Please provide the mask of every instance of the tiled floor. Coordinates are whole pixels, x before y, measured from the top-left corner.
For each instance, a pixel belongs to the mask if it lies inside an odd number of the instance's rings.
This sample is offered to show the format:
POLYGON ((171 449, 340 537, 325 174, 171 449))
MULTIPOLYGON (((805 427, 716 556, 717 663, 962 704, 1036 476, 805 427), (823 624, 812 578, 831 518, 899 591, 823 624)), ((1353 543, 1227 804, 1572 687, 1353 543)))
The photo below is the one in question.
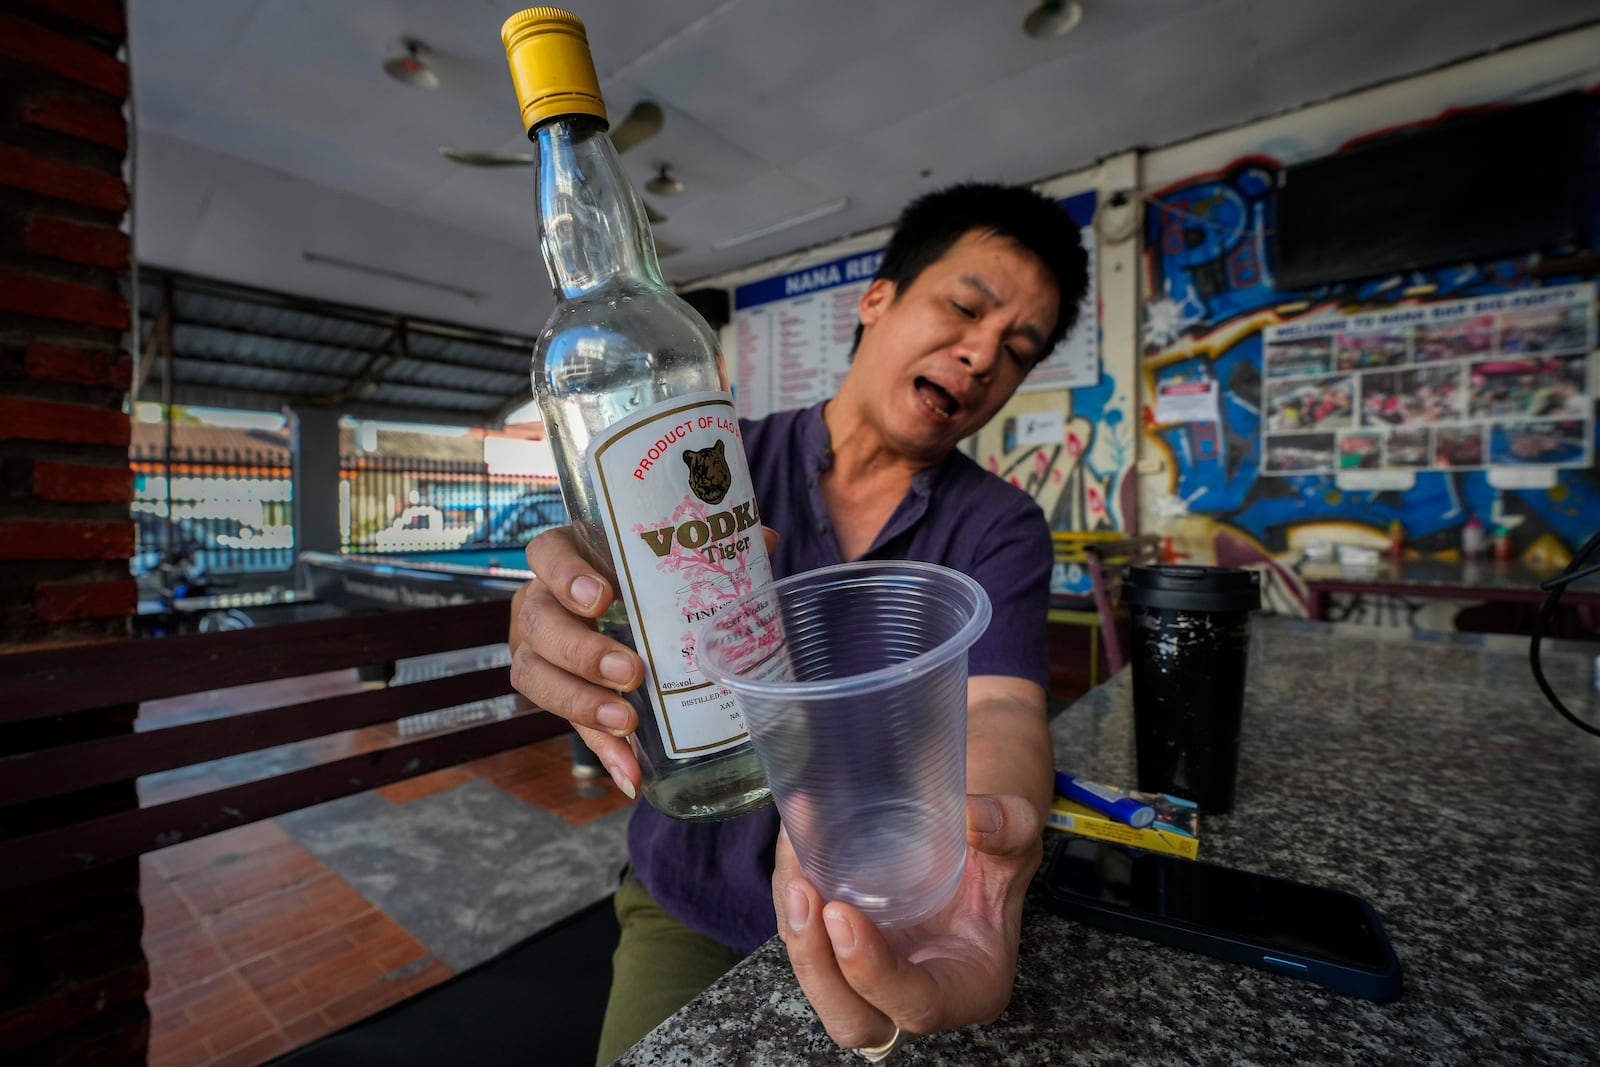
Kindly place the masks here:
MULTIPOLYGON (((449 977, 453 972, 406 929, 333 871, 274 819, 152 853, 143 859, 144 945, 150 963, 151 1067, 251 1066, 320 1037, 449 977)), ((406 805, 478 780, 574 826, 583 826, 630 803, 607 780, 586 781, 573 778, 567 739, 562 737, 377 790, 387 805, 406 805)), ((284 692, 257 686, 147 705, 141 712, 141 728, 283 704, 284 692)), ((284 758, 294 767, 391 744, 397 731, 390 727, 368 729, 298 746, 284 758)), ((236 780, 238 768, 221 767, 141 784, 146 805, 236 780)), ((346 673, 295 683, 294 697, 304 699, 349 690, 358 683, 346 673)))

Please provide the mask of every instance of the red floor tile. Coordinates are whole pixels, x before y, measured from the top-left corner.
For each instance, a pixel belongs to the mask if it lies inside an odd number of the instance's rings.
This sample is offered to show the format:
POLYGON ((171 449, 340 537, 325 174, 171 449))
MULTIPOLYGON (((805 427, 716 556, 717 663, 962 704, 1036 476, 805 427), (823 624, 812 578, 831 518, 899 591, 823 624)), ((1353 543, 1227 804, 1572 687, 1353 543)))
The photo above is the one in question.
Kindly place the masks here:
POLYGON ((336 928, 314 937, 314 941, 330 942, 330 949, 318 953, 317 961, 286 974, 274 974, 274 968, 245 967, 243 974, 279 1024, 288 1024, 318 1011, 339 1026, 359 1018, 361 1014, 330 1014, 330 1007, 342 1003, 394 1003, 391 990, 412 988, 414 974, 437 974, 437 981, 451 975, 450 969, 427 955, 427 950, 394 921, 381 915, 382 934, 358 945, 346 929, 336 928), (264 982, 265 977, 277 977, 277 981, 264 982))
POLYGON ((255 1067, 298 1046, 281 1030, 276 1030, 259 1038, 234 1047, 207 1063, 205 1067, 255 1067))
POLYGON ((205 867, 173 878, 172 885, 198 917, 205 918, 221 915, 242 901, 268 896, 280 891, 299 887, 326 873, 328 869, 298 842, 288 841, 248 853, 233 853, 217 858, 205 867))
POLYGON ((278 1031, 278 1027, 243 980, 231 971, 224 971, 208 979, 172 993, 148 998, 148 1006, 152 1017, 149 1063, 168 1067, 172 1064, 200 1064, 278 1031))
POLYGON ((494 783, 504 791, 532 805, 553 813, 574 825, 582 825, 599 817, 633 804, 608 777, 584 780, 573 778, 568 767, 563 776, 531 773, 503 778, 494 783))
POLYGON ((236 965, 337 926, 370 910, 371 905, 352 888, 329 871, 305 883, 242 902, 210 920, 210 930, 224 956, 236 965))
POLYGON ((206 1032, 206 1044, 213 1057, 236 1056, 241 1049, 254 1045, 260 1047, 276 1038, 281 1038, 281 1032, 270 1016, 264 1011, 259 1008, 235 1014, 231 1013, 218 1025, 210 1025, 206 1032))
POLYGON ((570 768, 568 741, 563 736, 510 750, 461 765, 478 777, 491 782, 503 777, 524 772, 531 768, 552 772, 558 765, 570 768))
POLYGON ((275 845, 295 843, 293 839, 273 821, 267 820, 214 834, 154 852, 147 857, 169 879, 201 869, 220 859, 231 856, 245 856, 275 845))
POLYGON ((174 890, 152 857, 147 855, 141 858, 141 900, 144 912, 144 932, 146 937, 163 935, 193 923, 193 913, 181 896, 174 890))
POLYGON ((390 976, 356 987, 324 1005, 319 1013, 337 1028, 357 1021, 449 978, 453 972, 443 964, 431 959, 423 969, 397 976, 390 976))
POLYGON ((152 1032, 147 1049, 147 1064, 151 1067, 203 1067, 213 1056, 202 1033, 187 1034, 181 1043, 176 1042, 167 1035, 152 1032))
MULTIPOLYGON (((149 1067, 254 1067, 449 978, 454 973, 397 923, 379 911, 270 819, 153 853, 142 861, 146 953, 151 965, 149 1067)), ((583 780, 572 778, 569 741, 563 736, 380 789, 391 803, 405 804, 478 778, 578 825, 630 803, 607 779, 583 780)), ((274 706, 286 702, 268 686, 208 694, 143 710, 153 721, 240 697, 238 708, 274 706)), ((382 725, 305 744, 314 759, 324 760, 392 745, 399 735, 392 725, 382 725)), ((353 673, 341 672, 294 691, 293 700, 356 688, 353 673)), ((146 803, 215 786, 200 775, 186 783, 147 790, 146 803)))
POLYGON ((358 942, 352 938, 352 932, 366 922, 387 920, 381 913, 372 909, 353 920, 248 960, 238 966, 236 971, 256 990, 270 1010, 278 996, 274 990, 328 961, 345 957, 359 951, 358 942))
POLYGON ((191 920, 158 936, 152 936, 148 931, 142 941, 151 972, 150 996, 154 997, 176 992, 231 970, 231 964, 224 958, 208 930, 198 921, 191 920))
POLYGON ((448 790, 472 780, 475 776, 463 767, 452 767, 415 778, 406 780, 378 789, 378 793, 394 803, 400 804, 448 790))
MULTIPOLYGON (((283 1025, 282 1031, 293 1049, 303 1047, 341 1028, 345 1024, 335 1024, 319 1012, 309 1014, 283 1025)), ((149 1067, 165 1067, 152 1061, 149 1067)))

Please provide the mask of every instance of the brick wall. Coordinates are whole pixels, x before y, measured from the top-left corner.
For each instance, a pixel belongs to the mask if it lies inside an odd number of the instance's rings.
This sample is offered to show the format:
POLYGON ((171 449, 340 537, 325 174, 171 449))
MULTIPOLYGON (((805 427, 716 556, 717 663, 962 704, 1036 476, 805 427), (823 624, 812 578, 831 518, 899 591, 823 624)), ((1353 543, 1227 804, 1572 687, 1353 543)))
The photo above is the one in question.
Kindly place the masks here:
MULTIPOLYGON (((132 368, 121 339, 130 318, 121 285, 131 250, 121 227, 129 196, 122 174, 128 132, 123 110, 129 79, 119 54, 125 32, 124 0, 0 0, 0 644, 122 639, 136 598, 128 567, 134 536, 127 509, 134 488, 127 457, 129 420, 121 411, 132 368)), ((0 897, 0 1064, 143 1064, 148 1036, 137 863, 125 863, 0 897)), ((134 708, 7 725, 0 715, 0 755, 131 730, 134 708)), ((40 829, 68 818, 135 806, 132 785, 115 785, 36 805, 0 809, 0 835, 40 829)))

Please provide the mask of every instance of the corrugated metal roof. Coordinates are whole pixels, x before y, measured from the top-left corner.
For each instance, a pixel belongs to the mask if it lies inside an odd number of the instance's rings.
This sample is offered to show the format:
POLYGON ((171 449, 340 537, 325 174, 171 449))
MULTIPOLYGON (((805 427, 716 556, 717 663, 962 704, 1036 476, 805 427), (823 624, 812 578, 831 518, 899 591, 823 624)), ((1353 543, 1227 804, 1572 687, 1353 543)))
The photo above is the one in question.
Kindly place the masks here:
POLYGON ((331 395, 343 385, 344 378, 252 366, 189 360, 180 357, 174 360, 177 381, 210 386, 222 386, 278 395, 293 395, 309 397, 331 395))
POLYGON ((140 272, 141 355, 149 364, 139 398, 159 396, 167 343, 171 345, 174 402, 273 410, 294 405, 330 407, 365 418, 498 426, 505 414, 531 397, 527 370, 534 340, 366 309, 324 303, 145 267, 140 272))
POLYGON ((491 394, 505 395, 530 386, 526 374, 479 370, 412 359, 398 361, 386 369, 385 380, 398 383, 418 385, 432 385, 491 394))
POLYGON ((201 357, 271 367, 313 370, 347 377, 363 369, 373 356, 370 352, 271 336, 264 336, 237 329, 228 329, 179 323, 174 327, 173 340, 176 354, 195 358, 201 357))
MULTIPOLYGON (((366 401, 409 407, 433 406, 442 410, 471 411, 484 407, 484 401, 488 394, 460 391, 436 387, 421 387, 392 383, 384 383, 363 396, 366 401)), ((499 399, 502 404, 509 398, 502 395, 499 399)))
POLYGON ((413 331, 408 334, 408 350, 414 356, 437 359, 447 362, 523 373, 527 373, 532 351, 532 341, 514 346, 493 346, 434 335, 421 331, 413 331))
POLYGON ((386 341, 391 331, 383 327, 283 308, 265 306, 203 293, 180 293, 175 293, 176 312, 179 320, 231 328, 270 336, 293 337, 330 344, 364 348, 378 347, 386 341))

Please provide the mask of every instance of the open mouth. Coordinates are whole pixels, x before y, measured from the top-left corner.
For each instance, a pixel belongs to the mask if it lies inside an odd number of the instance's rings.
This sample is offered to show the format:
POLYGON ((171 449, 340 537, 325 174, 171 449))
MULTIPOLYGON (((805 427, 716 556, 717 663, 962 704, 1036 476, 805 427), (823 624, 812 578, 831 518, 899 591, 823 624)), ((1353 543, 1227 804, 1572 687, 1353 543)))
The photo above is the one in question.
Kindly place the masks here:
POLYGON ((919 401, 928 410, 935 415, 945 419, 953 418, 959 412, 960 404, 955 397, 942 387, 923 377, 917 377, 914 383, 919 401))

